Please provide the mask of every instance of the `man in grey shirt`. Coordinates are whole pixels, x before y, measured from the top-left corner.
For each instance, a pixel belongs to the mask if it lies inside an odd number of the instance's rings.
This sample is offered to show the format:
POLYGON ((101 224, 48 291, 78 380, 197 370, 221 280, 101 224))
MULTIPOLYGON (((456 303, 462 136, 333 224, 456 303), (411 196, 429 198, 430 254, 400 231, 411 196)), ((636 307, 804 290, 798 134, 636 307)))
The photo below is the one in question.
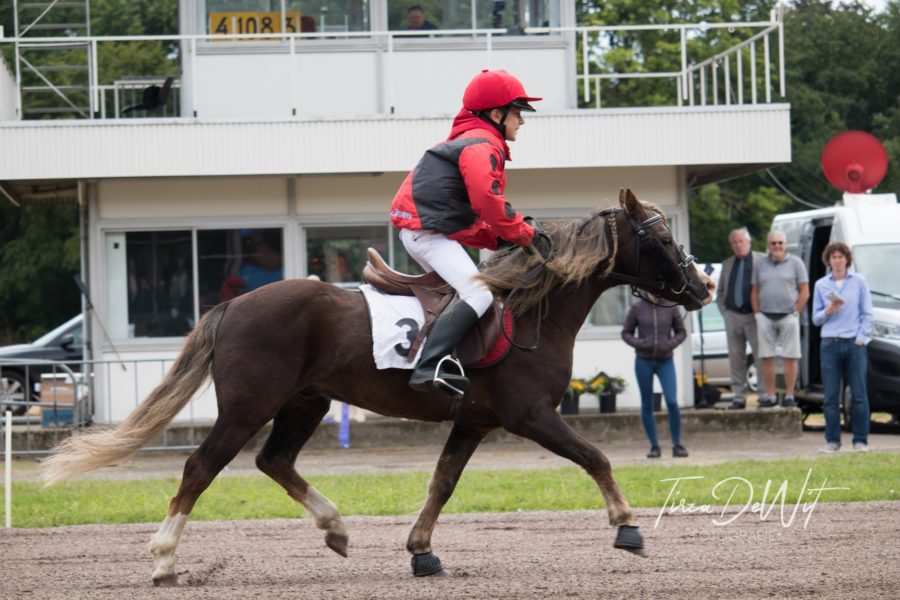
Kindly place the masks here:
POLYGON ((763 398, 761 394, 758 404, 761 409, 777 406, 775 394, 775 365, 776 347, 780 346, 783 351, 785 393, 784 407, 796 406, 794 395, 798 372, 798 360, 801 356, 800 341, 799 314, 809 297, 808 275, 804 264, 798 257, 786 254, 785 237, 782 232, 773 230, 766 236, 769 254, 757 260, 751 278, 751 302, 757 324, 758 346, 767 397, 763 398))

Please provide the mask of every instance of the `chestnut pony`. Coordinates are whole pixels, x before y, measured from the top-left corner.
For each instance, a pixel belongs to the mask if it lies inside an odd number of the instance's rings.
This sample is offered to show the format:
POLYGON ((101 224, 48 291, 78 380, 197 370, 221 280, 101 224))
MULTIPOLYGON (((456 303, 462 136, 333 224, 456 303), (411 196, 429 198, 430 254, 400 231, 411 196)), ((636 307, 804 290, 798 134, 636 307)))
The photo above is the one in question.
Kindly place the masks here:
POLYGON ((706 282, 673 239, 663 215, 649 204, 639 202, 629 190, 621 190, 618 207, 599 211, 580 219, 550 223, 544 228, 555 250, 547 261, 528 248, 498 251, 482 268, 482 277, 497 293, 505 295, 525 279, 508 303, 516 324, 515 342, 522 345, 539 338, 538 347, 529 353, 515 348, 495 366, 470 371, 471 390, 462 401, 454 401, 440 392, 422 393, 408 389, 408 370, 376 370, 367 307, 361 293, 310 280, 288 280, 268 285, 217 306, 200 321, 161 384, 117 428, 68 437, 42 467, 48 485, 124 458, 156 438, 210 375, 214 381, 219 415, 208 437, 186 461, 179 490, 169 503, 167 516, 149 545, 156 564, 152 579, 157 586, 177 583, 174 556, 183 528, 199 496, 253 436, 271 420, 272 428, 255 464, 302 504, 325 533, 325 544, 340 555, 347 556, 348 532, 335 505, 295 472, 295 459, 326 413, 333 398, 385 415, 427 421, 455 420, 427 489, 427 498, 407 539, 414 575, 447 574, 431 547, 432 533, 441 510, 450 497, 471 455, 488 432, 502 427, 578 464, 595 480, 605 500, 610 524, 619 528, 614 546, 641 554, 644 546, 629 505, 613 477, 610 462, 598 449, 575 433, 556 410, 570 381, 576 335, 602 291, 626 282, 695 311, 710 300, 706 282), (540 277, 524 277, 542 263, 540 277))

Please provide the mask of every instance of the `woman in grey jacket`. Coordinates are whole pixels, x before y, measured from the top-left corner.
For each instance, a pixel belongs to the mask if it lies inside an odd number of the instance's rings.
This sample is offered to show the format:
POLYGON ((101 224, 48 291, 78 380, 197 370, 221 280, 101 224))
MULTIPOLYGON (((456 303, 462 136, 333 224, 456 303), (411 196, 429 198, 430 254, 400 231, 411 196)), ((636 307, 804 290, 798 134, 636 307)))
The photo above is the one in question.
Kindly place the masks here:
POLYGON ((653 375, 658 376, 668 413, 669 426, 673 445, 673 457, 685 457, 689 455, 680 442, 681 418, 676 396, 676 375, 673 358, 673 350, 685 340, 686 331, 677 305, 661 304, 652 294, 648 294, 650 301, 640 298, 633 303, 627 315, 621 334, 626 343, 636 349, 635 372, 641 396, 641 414, 643 426, 652 446, 647 458, 659 458, 660 453, 653 410, 653 375))

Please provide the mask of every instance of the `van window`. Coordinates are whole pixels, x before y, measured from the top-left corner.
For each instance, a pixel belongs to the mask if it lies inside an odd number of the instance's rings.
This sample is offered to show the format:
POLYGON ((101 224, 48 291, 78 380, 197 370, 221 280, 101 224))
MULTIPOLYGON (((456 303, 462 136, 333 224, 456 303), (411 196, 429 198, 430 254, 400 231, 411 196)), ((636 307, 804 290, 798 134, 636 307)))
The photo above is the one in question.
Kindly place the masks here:
POLYGON ((875 245, 860 245, 853 248, 853 268, 866 277, 869 287, 876 299, 892 296, 900 296, 900 280, 897 276, 896 271, 895 257, 900 253, 900 244, 879 244, 875 245))

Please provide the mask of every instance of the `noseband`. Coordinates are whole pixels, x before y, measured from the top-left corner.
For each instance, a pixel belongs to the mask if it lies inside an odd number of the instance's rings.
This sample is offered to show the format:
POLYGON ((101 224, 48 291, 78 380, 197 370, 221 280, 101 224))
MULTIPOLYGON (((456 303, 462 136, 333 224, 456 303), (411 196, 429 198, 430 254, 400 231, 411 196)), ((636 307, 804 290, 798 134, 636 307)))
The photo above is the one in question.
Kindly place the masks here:
MULTIPOLYGON (((640 256, 641 240, 647 239, 647 228, 661 221, 668 231, 668 226, 664 224, 663 216, 658 213, 639 223, 630 215, 624 206, 619 207, 606 209, 592 214, 583 221, 579 229, 579 235, 588 222, 595 218, 602 217, 608 217, 607 222, 612 234, 614 247, 612 256, 615 256, 617 248, 617 232, 614 214, 624 212, 636 235, 635 273, 640 273, 640 256)), ((666 285, 662 280, 651 280, 618 273, 611 271, 609 276, 631 284, 633 295, 639 295, 636 290, 638 286, 661 291, 665 289, 666 285)), ((679 265, 684 272, 685 281, 679 290, 671 289, 673 293, 679 295, 684 293, 687 287, 688 277, 687 269, 695 260, 694 256, 685 254, 682 246, 678 245, 677 250, 679 258, 679 265)))

